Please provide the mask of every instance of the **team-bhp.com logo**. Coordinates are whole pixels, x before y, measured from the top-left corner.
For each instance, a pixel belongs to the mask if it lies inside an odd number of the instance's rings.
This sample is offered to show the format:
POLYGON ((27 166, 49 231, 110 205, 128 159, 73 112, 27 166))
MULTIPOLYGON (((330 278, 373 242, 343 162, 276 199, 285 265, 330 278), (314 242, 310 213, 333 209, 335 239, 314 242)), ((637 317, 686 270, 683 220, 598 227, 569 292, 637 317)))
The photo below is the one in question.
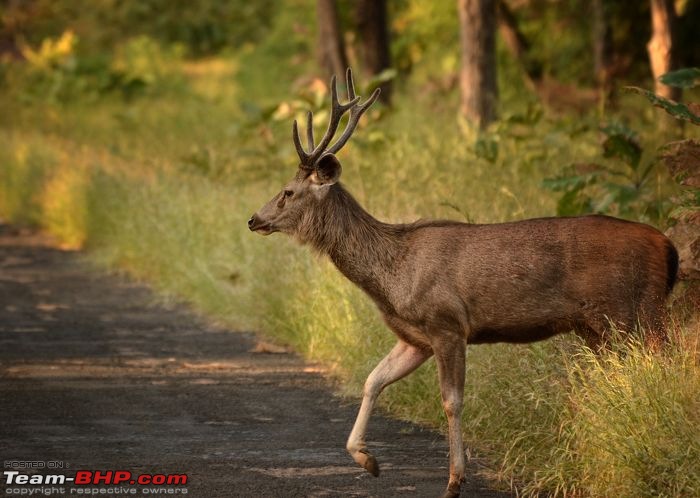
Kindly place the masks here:
POLYGON ((188 474, 135 474, 126 470, 101 471, 79 470, 72 476, 61 473, 44 475, 38 474, 29 474, 14 470, 5 470, 3 473, 6 487, 5 494, 10 495, 34 496, 41 495, 46 496, 72 494, 128 495, 143 494, 187 494, 188 474), (67 484, 72 487, 66 489, 67 484), (105 489, 105 485, 112 488, 105 489))

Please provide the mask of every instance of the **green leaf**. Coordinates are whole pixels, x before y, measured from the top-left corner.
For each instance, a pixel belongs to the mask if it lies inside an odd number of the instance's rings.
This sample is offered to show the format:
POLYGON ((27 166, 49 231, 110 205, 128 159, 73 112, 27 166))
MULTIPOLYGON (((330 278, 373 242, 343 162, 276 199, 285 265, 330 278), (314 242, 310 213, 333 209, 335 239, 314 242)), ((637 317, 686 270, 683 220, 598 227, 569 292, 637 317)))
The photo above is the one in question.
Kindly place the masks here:
POLYGON ((392 81, 397 75, 397 70, 390 68, 388 68, 373 76, 371 78, 367 83, 364 88, 364 92, 368 94, 385 83, 392 81))
POLYGON ((615 192, 608 191, 604 197, 593 205, 593 210, 597 213, 603 213, 607 212, 609 208, 613 203, 617 201, 617 196, 615 192))
POLYGON ((696 125, 700 125, 700 115, 696 114, 686 105, 660 96, 648 90, 637 87, 628 86, 623 89, 645 96, 653 105, 661 108, 676 118, 679 119, 688 121, 696 125))
POLYGON ((629 185, 618 184, 610 182, 604 183, 604 188, 609 192, 613 193, 617 202, 621 205, 625 205, 636 200, 640 194, 639 190, 633 186, 629 185))
POLYGON ((578 189, 579 190, 593 181, 592 175, 575 175, 573 176, 550 178, 542 180, 542 186, 547 189, 554 191, 569 191, 578 189))
POLYGON ((576 188, 565 193, 559 200, 557 204, 557 216, 571 216, 580 214, 593 212, 590 197, 582 192, 583 186, 576 188))
POLYGON ((499 147, 497 141, 489 137, 481 136, 476 141, 474 145, 474 152, 477 157, 484 159, 492 163, 496 161, 498 157, 499 147))
POLYGON ((583 174, 572 174, 568 176, 561 176, 553 178, 549 178, 542 181, 543 187, 556 192, 563 192, 557 203, 557 214, 560 216, 566 216, 575 215, 583 213, 589 213, 593 211, 591 197, 585 193, 585 188, 597 182, 600 172, 596 170, 591 172, 583 174))
POLYGON ((529 104, 524 112, 515 113, 504 116, 503 120, 509 123, 516 124, 520 124, 533 125, 538 123, 544 115, 542 107, 529 104))
POLYGON ((666 85, 684 89, 691 88, 700 85, 700 68, 686 68, 669 72, 663 75, 659 78, 660 82, 666 85))
POLYGON ((634 132, 620 125, 610 125, 600 130, 608 136, 603 144, 604 156, 607 158, 616 157, 621 159, 636 170, 639 164, 642 153, 642 149, 638 141, 634 132))

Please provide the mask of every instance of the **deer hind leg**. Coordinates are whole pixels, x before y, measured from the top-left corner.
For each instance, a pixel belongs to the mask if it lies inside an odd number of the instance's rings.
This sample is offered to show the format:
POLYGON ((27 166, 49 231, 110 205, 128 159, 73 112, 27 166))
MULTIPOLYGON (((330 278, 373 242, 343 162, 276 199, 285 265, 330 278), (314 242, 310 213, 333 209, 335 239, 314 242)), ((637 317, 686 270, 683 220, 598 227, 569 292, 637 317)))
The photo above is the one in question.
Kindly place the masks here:
POLYGON ((575 330, 578 335, 584 339, 588 348, 597 353, 601 353, 607 348, 608 342, 608 335, 605 327, 602 322, 590 320, 576 324, 575 330))
POLYGON ((643 296, 639 303, 634 306, 624 307, 610 307, 585 314, 583 327, 579 332, 585 339, 590 348, 599 353, 608 347, 611 337, 611 329, 624 333, 622 337, 640 338, 639 332, 644 332, 644 342, 652 349, 660 348, 666 341, 664 299, 651 295, 643 296))
POLYGON ((617 306, 601 305, 588 310, 584 313, 582 322, 577 332, 582 335, 590 349, 597 353, 601 353, 609 348, 611 340, 615 338, 615 334, 613 330, 624 333, 633 333, 636 325, 636 320, 634 311, 631 306, 617 306))
POLYGON ((457 337, 434 348, 439 378, 443 406, 448 420, 448 431, 450 467, 450 472, 448 485, 442 498, 454 498, 459 496, 465 477, 465 460, 461 426, 461 418, 464 392, 465 374, 465 351, 466 345, 462 337, 457 337))
POLYGON ((665 297, 653 294, 649 294, 643 298, 639 308, 639 321, 644 333, 644 341, 647 347, 653 351, 662 351, 669 343, 669 339, 667 327, 667 322, 669 318, 667 310, 665 306, 665 297))
POLYGON ((376 458, 366 449, 365 437, 371 412, 377 398, 384 388, 411 373, 431 356, 433 352, 417 348, 402 341, 398 342, 388 355, 382 359, 368 377, 365 383, 362 403, 354 425, 347 442, 347 450, 355 461, 375 477, 379 475, 379 468, 376 458))

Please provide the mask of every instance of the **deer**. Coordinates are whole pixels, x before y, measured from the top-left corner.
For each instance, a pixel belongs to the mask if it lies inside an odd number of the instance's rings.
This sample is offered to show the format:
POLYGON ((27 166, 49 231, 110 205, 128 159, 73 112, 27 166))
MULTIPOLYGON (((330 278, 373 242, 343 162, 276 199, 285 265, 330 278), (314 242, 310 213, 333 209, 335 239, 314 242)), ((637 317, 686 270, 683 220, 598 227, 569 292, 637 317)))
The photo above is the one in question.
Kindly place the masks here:
POLYGON ((248 220, 249 229, 262 235, 283 232, 328 258, 346 278, 362 289, 376 305, 387 327, 396 334, 398 342, 367 377, 357 417, 345 446, 353 460, 375 477, 379 475, 379 462, 368 449, 365 438, 371 413, 380 393, 388 386, 410 374, 432 356, 436 360, 442 404, 448 422, 449 478, 443 497, 458 497, 465 479, 465 458, 461 425, 467 345, 490 343, 529 343, 574 330, 592 347, 603 347, 614 329, 631 332, 644 325, 649 333, 664 339, 665 302, 675 283, 679 256, 671 241, 652 226, 606 216, 553 217, 492 224, 477 224, 446 220, 421 220, 404 224, 383 223, 367 212, 339 181, 343 169, 336 155, 348 141, 365 111, 378 99, 379 88, 364 102, 355 93, 352 70, 346 70, 347 101, 340 104, 335 75, 330 81, 331 109, 327 131, 316 146, 312 111, 307 114, 307 150, 302 145, 296 120, 292 124, 292 137, 299 159, 298 171, 288 184, 248 220), (345 129, 335 143, 331 144, 344 114, 349 113, 345 129))

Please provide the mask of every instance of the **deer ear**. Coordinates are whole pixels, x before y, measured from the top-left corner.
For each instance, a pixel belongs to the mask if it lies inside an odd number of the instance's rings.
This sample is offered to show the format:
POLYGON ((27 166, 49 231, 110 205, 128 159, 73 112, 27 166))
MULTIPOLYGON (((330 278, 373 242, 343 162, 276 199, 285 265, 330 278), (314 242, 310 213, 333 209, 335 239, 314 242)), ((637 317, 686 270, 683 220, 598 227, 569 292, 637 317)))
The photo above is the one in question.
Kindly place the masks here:
POLYGON ((336 157, 331 153, 326 153, 316 163, 314 172, 311 177, 311 180, 316 184, 320 186, 333 184, 337 182, 342 172, 342 166, 336 157))

